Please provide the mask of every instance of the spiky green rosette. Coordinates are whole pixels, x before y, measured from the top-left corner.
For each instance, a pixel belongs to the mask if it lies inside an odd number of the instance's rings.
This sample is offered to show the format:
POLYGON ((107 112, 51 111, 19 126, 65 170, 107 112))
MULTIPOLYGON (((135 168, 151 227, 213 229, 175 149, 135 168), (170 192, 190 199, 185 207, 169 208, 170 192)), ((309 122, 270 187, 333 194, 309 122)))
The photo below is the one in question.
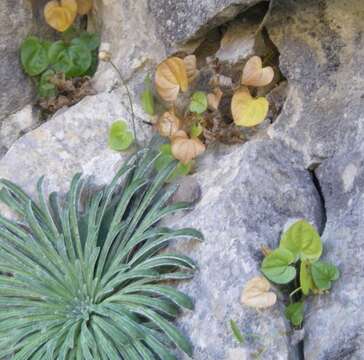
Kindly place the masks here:
POLYGON ((100 191, 87 196, 81 207, 84 183, 79 174, 74 177, 66 200, 62 203, 54 192, 46 201, 42 188, 42 179, 38 183, 39 205, 32 201, 19 187, 8 181, 2 179, 0 199, 20 216, 21 222, 12 221, 0 216, 0 272, 0 319, 0 358, 43 360, 70 359, 102 360, 175 359, 174 351, 175 347, 190 355, 192 351, 190 343, 171 322, 178 314, 181 308, 192 309, 193 305, 189 297, 167 284, 166 280, 177 280, 190 278, 195 268, 194 263, 188 257, 160 250, 165 248, 171 239, 192 238, 202 239, 201 232, 188 228, 175 230, 155 225, 159 220, 169 214, 189 207, 187 203, 169 204, 168 201, 175 189, 166 189, 163 185, 175 168, 175 164, 170 164, 157 173, 152 172, 157 155, 151 151, 141 151, 123 166, 109 185, 100 191))

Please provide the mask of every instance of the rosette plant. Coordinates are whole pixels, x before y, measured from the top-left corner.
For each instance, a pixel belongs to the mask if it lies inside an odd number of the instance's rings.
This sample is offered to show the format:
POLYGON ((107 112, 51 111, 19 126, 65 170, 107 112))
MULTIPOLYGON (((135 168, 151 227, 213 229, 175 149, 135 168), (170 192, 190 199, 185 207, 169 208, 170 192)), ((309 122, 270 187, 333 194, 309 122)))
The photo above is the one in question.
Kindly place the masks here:
POLYGON ((39 202, 35 202, 15 184, 1 179, 0 199, 18 214, 18 220, 13 220, 0 216, 0 358, 20 360, 33 359, 140 360, 165 359, 176 359, 176 348, 189 355, 193 354, 190 343, 172 323, 182 308, 192 310, 193 304, 189 297, 175 288, 170 281, 190 279, 196 267, 191 258, 165 250, 169 241, 184 238, 202 239, 202 234, 197 230, 186 228, 177 230, 157 225, 160 219, 179 210, 187 209, 190 205, 186 203, 171 203, 169 200, 176 187, 165 187, 166 181, 175 169, 177 163, 170 163, 156 173, 153 165, 160 155, 149 149, 139 151, 125 163, 108 186, 96 192, 85 191, 86 183, 79 174, 73 178, 67 196, 63 200, 54 192, 47 200, 42 189, 42 178, 38 184, 39 202))

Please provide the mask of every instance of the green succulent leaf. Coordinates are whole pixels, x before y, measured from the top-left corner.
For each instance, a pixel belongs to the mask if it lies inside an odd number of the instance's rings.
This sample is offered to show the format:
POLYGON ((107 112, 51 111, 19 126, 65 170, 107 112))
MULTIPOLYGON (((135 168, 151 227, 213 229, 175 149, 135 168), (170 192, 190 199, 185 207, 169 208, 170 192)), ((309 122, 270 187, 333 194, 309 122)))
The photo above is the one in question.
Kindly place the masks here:
POLYGON ((43 178, 38 183, 38 202, 34 201, 18 186, 4 179, 0 180, 0 201, 8 205, 21 219, 21 223, 0 217, 0 357, 19 359, 62 359, 67 360, 82 359, 91 360, 98 359, 151 360, 159 358, 176 360, 176 348, 191 357, 192 347, 189 341, 172 323, 182 308, 193 310, 193 301, 186 295, 164 281, 170 279, 176 280, 190 278, 196 266, 189 257, 160 250, 165 249, 169 241, 193 238, 202 240, 202 234, 196 230, 187 228, 176 230, 158 226, 158 221, 172 212, 188 208, 186 204, 167 204, 174 191, 164 188, 165 182, 175 167, 174 161, 159 172, 152 171, 157 152, 152 148, 141 150, 126 162, 108 185, 96 192, 84 191, 85 180, 78 174, 73 178, 66 198, 60 202, 55 192, 47 200, 43 191, 43 178), (84 206, 80 207, 81 199, 84 206))
POLYGON ((284 284, 288 283, 294 279, 296 275, 296 269, 291 265, 294 261, 294 256, 289 250, 278 248, 270 253, 269 255, 264 258, 261 269, 264 275, 270 280, 275 283, 280 284, 284 284))
POLYGON ((36 37, 30 36, 24 40, 21 46, 20 52, 21 62, 25 72, 31 76, 35 76, 40 74, 47 69, 49 63, 47 53, 47 48, 46 44, 36 37))
POLYGON ((292 225, 283 235, 280 242, 280 247, 288 250, 292 252, 296 259, 315 261, 321 256, 323 247, 321 241, 320 236, 314 227, 310 224, 304 220, 300 220, 292 225))
POLYGON ((291 304, 287 306, 285 310, 285 314, 286 318, 290 321, 293 326, 297 327, 301 326, 302 323, 304 318, 304 302, 297 302, 291 304))
POLYGON ((194 113, 200 114, 204 113, 207 109, 208 105, 207 97, 205 93, 201 91, 196 91, 192 96, 189 108, 190 111, 194 113))
POLYGON ((322 290, 326 290, 331 289, 332 281, 336 281, 339 277, 340 273, 337 267, 333 264, 321 261, 316 261, 318 262, 313 263, 311 268, 312 276, 314 282, 317 287, 322 290))
POLYGON ((300 284, 302 292, 304 295, 308 295, 310 291, 310 290, 314 290, 315 286, 313 282, 311 271, 311 266, 310 262, 306 261, 302 261, 300 267, 300 284))
POLYGON ((145 88, 141 95, 141 101, 143 109, 146 113, 152 116, 155 114, 154 102, 154 98, 153 93, 151 87, 151 81, 149 75, 145 80, 145 88))
POLYGON ((109 132, 109 147, 114 150, 119 151, 123 151, 128 149, 133 142, 134 140, 132 132, 129 131, 128 128, 127 124, 123 121, 115 121, 111 126, 109 132))
POLYGON ((239 328, 234 320, 230 320, 230 326, 233 334, 235 338, 238 342, 238 343, 243 344, 245 341, 244 336, 241 332, 239 328))

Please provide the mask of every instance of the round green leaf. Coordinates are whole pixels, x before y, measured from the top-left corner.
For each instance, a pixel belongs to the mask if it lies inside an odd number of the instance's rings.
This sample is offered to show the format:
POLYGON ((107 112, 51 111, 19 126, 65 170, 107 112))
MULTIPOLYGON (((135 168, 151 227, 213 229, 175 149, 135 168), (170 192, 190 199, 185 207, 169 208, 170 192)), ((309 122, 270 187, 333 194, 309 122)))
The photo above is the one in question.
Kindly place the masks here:
POLYGON ((123 121, 117 121, 112 124, 112 125, 109 131, 109 147, 114 150, 119 151, 123 151, 129 148, 129 147, 133 142, 133 137, 132 133, 128 130, 127 124, 123 121))
POLYGON ((57 94, 57 90, 56 86, 49 81, 50 77, 54 76, 55 74, 56 73, 52 70, 46 70, 41 76, 38 85, 38 96, 42 98, 46 98, 49 97, 54 96, 57 94))
POLYGON ((273 251, 263 260, 261 269, 264 275, 270 280, 275 283, 280 284, 284 284, 288 283, 294 279, 296 275, 296 270, 293 266, 289 266, 294 262, 294 256, 290 251, 285 249, 280 248, 273 251))
POLYGON ((25 72, 31 76, 35 76, 41 74, 49 65, 46 46, 36 37, 29 37, 23 41, 20 52, 21 62, 25 72))
POLYGON ((207 97, 205 93, 201 91, 197 91, 199 92, 195 92, 192 96, 189 108, 190 111, 199 114, 201 114, 207 110, 208 104, 207 97))
POLYGON ((56 72, 61 72, 65 74, 66 74, 71 70, 74 65, 67 49, 64 49, 59 52, 55 61, 53 67, 56 72))
POLYGON ((101 40, 100 39, 100 35, 96 33, 83 32, 80 36, 79 39, 89 50, 96 50, 100 45, 101 40))
POLYGON ((292 225, 283 235, 280 242, 280 247, 288 250, 292 252, 296 258, 300 258, 302 260, 306 260, 315 261, 321 256, 322 252, 322 244, 320 236, 314 227, 310 224, 304 220, 300 220, 292 225))
POLYGON ((191 128, 190 133, 191 137, 197 137, 201 135, 203 131, 203 129, 202 125, 198 122, 197 122, 193 124, 191 128))
POLYGON ((319 289, 326 290, 331 288, 331 283, 339 278, 340 273, 338 269, 335 265, 326 262, 318 261, 314 263, 313 263, 311 267, 312 277, 315 284, 319 289))
POLYGON ((291 304, 286 307, 285 311, 285 315, 288 320, 292 323, 292 325, 297 327, 301 325, 303 321, 304 315, 304 303, 302 302, 297 302, 291 304))
POLYGON ((48 58, 50 63, 53 64, 57 63, 58 59, 59 56, 61 52, 66 50, 66 44, 61 40, 60 40, 51 44, 48 49, 48 58))
POLYGON ((312 277, 311 272, 311 265, 310 263, 306 261, 302 261, 300 267, 300 284, 302 292, 304 295, 308 295, 310 291, 311 290, 315 288, 312 277))
POLYGON ((80 44, 78 45, 71 45, 68 49, 68 53, 73 65, 66 73, 66 76, 70 77, 74 77, 84 75, 87 71, 91 65, 92 61, 91 51, 84 45, 80 44))

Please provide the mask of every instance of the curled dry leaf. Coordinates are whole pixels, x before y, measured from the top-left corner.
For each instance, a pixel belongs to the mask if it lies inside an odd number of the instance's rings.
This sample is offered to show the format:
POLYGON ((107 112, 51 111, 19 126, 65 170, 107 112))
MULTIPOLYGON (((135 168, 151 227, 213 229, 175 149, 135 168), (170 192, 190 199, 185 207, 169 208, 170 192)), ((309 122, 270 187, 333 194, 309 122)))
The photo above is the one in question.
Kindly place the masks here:
POLYGON ((252 127, 257 125, 264 121, 268 113, 269 108, 269 104, 267 100, 263 97, 254 98, 250 95, 249 91, 245 86, 235 92, 232 99, 231 105, 231 109, 234 121, 236 125, 241 126, 248 127, 252 127))
POLYGON ((163 100, 170 102, 174 102, 177 98, 178 94, 180 90, 184 92, 188 90, 188 80, 186 68, 184 61, 181 59, 176 57, 172 57, 162 62, 157 68, 155 76, 155 83, 157 91, 163 100))
POLYGON ((47 3, 44 9, 44 16, 47 23, 53 28, 58 31, 63 32, 67 30, 73 23, 77 15, 77 8, 78 8, 76 0, 62 0, 60 1, 56 0, 52 0, 47 3))
POLYGON ((78 12, 79 15, 84 15, 88 13, 92 8, 92 6, 93 0, 77 0, 78 8, 77 12, 78 12))
POLYGON ((244 67, 241 80, 241 84, 248 86, 253 86, 258 87, 265 86, 272 82, 274 75, 274 71, 272 67, 262 67, 262 59, 258 56, 252 56, 247 62, 244 67))
POLYGON ((219 89, 218 87, 214 89, 213 92, 208 94, 207 97, 208 104, 208 108, 213 111, 216 111, 218 108, 223 95, 223 93, 220 88, 219 89))
POLYGON ((257 276, 248 281, 242 293, 240 301, 243 304, 257 309, 262 308, 267 308, 272 306, 277 302, 277 297, 275 293, 269 291, 271 287, 271 285, 267 279, 261 276, 257 276))
POLYGON ((187 74, 188 82, 191 83, 196 78, 198 74, 197 65, 197 60, 195 55, 188 55, 183 59, 185 66, 187 74))
POLYGON ((164 137, 170 137, 172 136, 181 128, 182 122, 173 112, 167 111, 169 112, 166 112, 158 119, 157 124, 157 128, 160 135, 164 137))
POLYGON ((185 131, 180 130, 173 135, 171 142, 171 148, 173 156, 184 164, 186 164, 204 152, 206 148, 204 144, 197 138, 189 138, 185 131))

